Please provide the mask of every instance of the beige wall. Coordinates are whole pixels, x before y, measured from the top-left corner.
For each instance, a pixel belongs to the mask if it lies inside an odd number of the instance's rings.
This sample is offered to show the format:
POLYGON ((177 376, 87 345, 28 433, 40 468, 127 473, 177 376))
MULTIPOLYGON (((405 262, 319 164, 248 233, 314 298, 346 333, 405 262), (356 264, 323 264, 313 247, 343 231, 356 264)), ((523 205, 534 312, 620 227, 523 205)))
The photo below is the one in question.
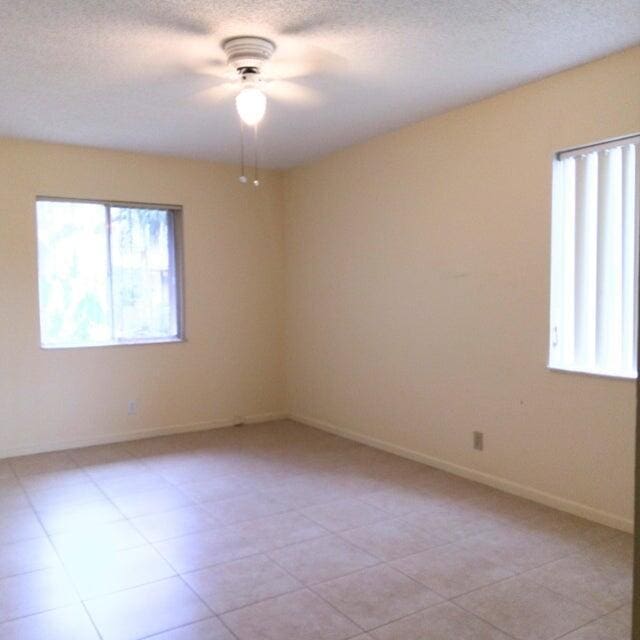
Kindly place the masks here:
POLYGON ((640 47, 625 52, 402 129, 291 172, 286 182, 288 405, 291 412, 307 421, 398 447, 457 471, 618 526, 629 527, 632 516, 634 386, 632 382, 547 371, 551 157, 555 150, 640 130, 640 47), (473 452, 471 432, 476 429, 485 432, 485 452, 473 452))
POLYGON ((237 416, 259 417, 284 411, 283 336, 283 296, 282 175, 270 173, 259 191, 238 184, 236 168, 202 162, 95 150, 75 147, 1 140, 0 153, 0 457, 25 450, 44 449, 137 435, 164 427, 230 422, 237 416), (35 195, 123 200, 183 205, 185 315, 187 343, 56 350, 41 350, 39 344, 35 214, 35 195), (139 400, 138 415, 127 416, 127 403, 131 399, 139 400))

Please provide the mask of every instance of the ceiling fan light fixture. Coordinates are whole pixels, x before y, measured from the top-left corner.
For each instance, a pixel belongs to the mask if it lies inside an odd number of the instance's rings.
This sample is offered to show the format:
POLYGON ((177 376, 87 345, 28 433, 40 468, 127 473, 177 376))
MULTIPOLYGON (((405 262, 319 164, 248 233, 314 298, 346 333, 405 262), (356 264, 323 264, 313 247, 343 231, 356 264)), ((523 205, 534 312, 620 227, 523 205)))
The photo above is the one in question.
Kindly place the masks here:
POLYGON ((242 82, 235 100, 236 108, 241 121, 240 131, 241 143, 240 157, 241 173, 239 180, 243 184, 247 184, 249 180, 245 172, 245 139, 244 124, 253 128, 253 163, 254 173, 252 183, 254 187, 260 187, 258 168, 258 124, 263 120, 266 110, 267 98, 260 86, 262 65, 270 59, 276 48, 272 41, 258 36, 239 36, 224 40, 221 45, 227 56, 228 64, 236 69, 242 82))

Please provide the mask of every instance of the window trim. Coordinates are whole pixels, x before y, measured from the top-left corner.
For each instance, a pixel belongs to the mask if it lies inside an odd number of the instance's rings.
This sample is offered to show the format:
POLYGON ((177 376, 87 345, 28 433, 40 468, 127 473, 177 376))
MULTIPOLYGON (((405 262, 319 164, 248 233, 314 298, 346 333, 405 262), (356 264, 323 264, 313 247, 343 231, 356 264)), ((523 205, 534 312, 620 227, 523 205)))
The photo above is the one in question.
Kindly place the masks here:
MULTIPOLYGON (((39 346, 41 350, 75 349, 115 347, 134 347, 144 345, 181 343, 186 342, 184 314, 184 291, 183 238, 182 227, 183 209, 182 205, 127 201, 104 199, 36 195, 34 213, 36 220, 36 234, 37 232, 37 206, 39 202, 60 202, 93 204, 105 206, 107 215, 106 225, 108 229, 110 222, 110 207, 123 208, 161 210, 165 210, 171 213, 169 218, 174 240, 169 249, 169 254, 174 268, 175 280, 175 292, 176 336, 145 339, 102 342, 83 344, 68 344, 44 345, 42 341, 40 306, 40 291, 38 282, 38 320, 39 346)), ((112 282, 111 275, 111 263, 109 259, 109 290, 111 295, 112 282)), ((39 253, 36 247, 37 273, 39 273, 39 253)), ((108 251, 110 255, 110 231, 107 235, 108 251)))
MULTIPOLYGON (((614 148, 625 144, 637 144, 640 148, 640 132, 635 132, 601 140, 596 142, 566 148, 553 152, 551 160, 551 197, 550 218, 549 267, 549 320, 552 315, 552 307, 553 273, 552 262, 554 230, 554 209, 556 201, 556 194, 554 182, 556 164, 566 159, 579 156, 588 151, 599 151, 609 148, 614 148)), ((551 363, 550 345, 553 328, 549 321, 547 339, 547 347, 548 351, 546 369, 552 372, 564 374, 596 377, 622 381, 622 382, 640 379, 640 354, 636 359, 637 372, 625 371, 613 372, 591 368, 560 366, 551 363)), ((640 216, 640 162, 636 164, 636 210, 640 216)), ((636 249, 636 278, 640 279, 640 240, 639 235, 640 227, 636 231, 638 245, 636 249)), ((635 339, 640 344, 640 334, 635 339)), ((640 314, 640 308, 635 312, 640 314)))

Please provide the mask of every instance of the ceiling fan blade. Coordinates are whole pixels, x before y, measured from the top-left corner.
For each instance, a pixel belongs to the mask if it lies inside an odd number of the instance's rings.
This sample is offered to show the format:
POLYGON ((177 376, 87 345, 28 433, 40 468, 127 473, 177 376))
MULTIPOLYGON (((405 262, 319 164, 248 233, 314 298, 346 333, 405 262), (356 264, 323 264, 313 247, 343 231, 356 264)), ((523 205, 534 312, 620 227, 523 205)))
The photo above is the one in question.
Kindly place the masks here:
POLYGON ((328 13, 324 13, 316 16, 310 16, 289 24, 280 30, 282 35, 297 35, 313 33, 324 29, 328 29, 335 26, 335 17, 328 13))
POLYGON ((265 83, 265 91, 268 96, 276 101, 280 101, 288 103, 306 106, 317 106, 322 103, 323 97, 319 92, 304 85, 285 80, 274 80, 265 83))
POLYGON ((232 69, 223 61, 215 59, 210 59, 200 63, 192 65, 186 64, 181 65, 179 71, 184 74, 215 78, 224 81, 230 81, 237 78, 238 75, 236 71, 232 69))
POLYGON ((285 42, 280 48, 276 56, 266 64, 264 72, 267 77, 279 80, 290 80, 315 75, 329 75, 342 74, 348 69, 349 63, 347 59, 326 49, 305 43, 285 42))
POLYGON ((238 84, 235 82, 226 82, 219 84, 197 92, 192 96, 195 101, 201 104, 210 104, 220 102, 234 97, 238 90, 238 84))
POLYGON ((176 10, 176 7, 165 6, 161 8, 154 3, 154 5, 141 3, 137 8, 129 12, 126 19, 142 26, 181 34, 201 36, 207 36, 214 32, 215 26, 207 23, 205 20, 197 20, 176 10))

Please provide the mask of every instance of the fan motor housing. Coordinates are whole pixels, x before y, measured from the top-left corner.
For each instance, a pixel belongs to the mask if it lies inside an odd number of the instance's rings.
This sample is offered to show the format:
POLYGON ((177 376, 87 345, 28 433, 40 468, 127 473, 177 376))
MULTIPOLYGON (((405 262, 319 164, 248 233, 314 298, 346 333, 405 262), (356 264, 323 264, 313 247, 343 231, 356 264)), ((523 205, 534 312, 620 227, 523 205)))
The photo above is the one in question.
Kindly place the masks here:
POLYGON ((270 39, 254 36, 240 36, 229 38, 223 41, 221 45, 227 56, 228 63, 240 72, 247 69, 255 69, 259 71, 263 63, 270 59, 276 48, 274 43, 270 39))

